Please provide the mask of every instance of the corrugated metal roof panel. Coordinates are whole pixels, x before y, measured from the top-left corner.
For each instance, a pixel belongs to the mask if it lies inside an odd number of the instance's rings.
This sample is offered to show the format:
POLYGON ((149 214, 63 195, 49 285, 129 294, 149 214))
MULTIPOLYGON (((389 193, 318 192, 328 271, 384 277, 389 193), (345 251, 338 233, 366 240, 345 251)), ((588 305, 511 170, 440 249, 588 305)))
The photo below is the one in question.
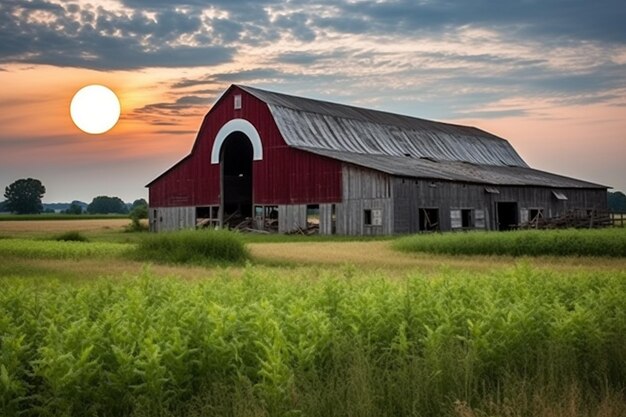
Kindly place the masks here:
POLYGON ((557 188, 606 188, 605 186, 554 174, 525 167, 519 167, 484 165, 471 164, 466 162, 446 161, 435 162, 420 158, 402 157, 353 153, 301 147, 300 149, 342 161, 388 173, 393 175, 441 180, 470 182, 489 185, 538 186, 557 188))
POLYGON ((506 140, 476 128, 437 122, 401 115, 265 91, 250 87, 238 86, 267 104, 288 146, 376 155, 401 156, 409 154, 417 158, 429 158, 441 161, 464 161, 482 165, 513 166, 528 167, 523 160, 506 140))

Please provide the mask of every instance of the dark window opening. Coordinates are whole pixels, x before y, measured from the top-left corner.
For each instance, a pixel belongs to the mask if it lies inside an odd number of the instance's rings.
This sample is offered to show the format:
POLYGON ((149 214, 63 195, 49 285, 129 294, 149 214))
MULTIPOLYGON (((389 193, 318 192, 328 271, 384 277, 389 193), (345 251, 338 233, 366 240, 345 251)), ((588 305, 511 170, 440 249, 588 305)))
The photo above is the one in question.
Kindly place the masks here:
POLYGON ((532 209, 529 209, 529 223, 532 225, 538 225, 542 220, 544 216, 544 211, 542 208, 538 208, 534 209, 530 208, 532 209))
POLYGON ((331 206, 331 234, 336 234, 336 223, 337 218, 336 213, 336 206, 337 205, 333 204, 331 206))
POLYGON ((469 228, 473 227, 472 220, 472 210, 470 209, 462 209, 461 212, 461 227, 464 228, 469 228))
POLYGON ((251 142, 246 135, 240 132, 234 132, 228 136, 221 149, 222 189, 223 218, 224 226, 235 227, 248 218, 252 218, 252 166, 253 150, 251 142))
POLYGON ((202 206, 200 207, 196 207, 196 228, 215 228, 219 227, 220 223, 219 215, 219 206, 202 206))
POLYGON ((372 225, 372 212, 370 209, 366 209, 365 211, 364 209, 364 225, 368 226, 372 225))
POLYGON ((496 205, 497 220, 498 230, 504 231, 513 229, 517 228, 518 220, 518 210, 516 202, 497 202, 496 205))
POLYGON ((419 208, 419 231, 435 231, 439 230, 439 209, 433 208, 419 208))
POLYGON ((254 218, 252 223, 257 230, 263 230, 271 232, 278 232, 278 206, 270 206, 256 205, 254 208, 254 218))
POLYGON ((306 205, 306 220, 307 228, 308 232, 313 233, 319 233, 320 219, 320 210, 319 205, 306 205))
POLYGON ((211 218, 211 207, 196 207, 196 218, 211 218))
POLYGON ((264 214, 266 219, 273 219, 277 220, 278 218, 278 206, 265 206, 265 214, 264 214))

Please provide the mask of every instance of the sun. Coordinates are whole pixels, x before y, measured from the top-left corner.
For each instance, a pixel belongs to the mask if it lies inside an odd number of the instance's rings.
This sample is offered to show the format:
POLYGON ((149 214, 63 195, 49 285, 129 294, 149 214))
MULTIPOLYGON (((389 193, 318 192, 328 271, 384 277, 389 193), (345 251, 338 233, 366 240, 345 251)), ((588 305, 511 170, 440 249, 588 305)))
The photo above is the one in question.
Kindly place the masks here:
POLYGON ((74 96, 71 102, 70 109, 70 114, 73 121, 78 128, 89 134, 101 134, 106 132, 115 126, 119 118, 121 109, 119 100, 113 91, 106 87, 101 85, 89 85, 80 89, 74 96))

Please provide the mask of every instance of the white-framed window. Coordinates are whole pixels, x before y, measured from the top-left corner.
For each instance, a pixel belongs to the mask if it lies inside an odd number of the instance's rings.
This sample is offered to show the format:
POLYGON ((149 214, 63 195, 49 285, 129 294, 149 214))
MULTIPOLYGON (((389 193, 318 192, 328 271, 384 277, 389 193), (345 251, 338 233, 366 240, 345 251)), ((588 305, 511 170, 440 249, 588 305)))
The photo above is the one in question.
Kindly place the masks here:
POLYGON ((382 226, 382 209, 364 209, 364 225, 369 226, 382 226))
POLYGON ((474 209, 450 209, 451 229, 467 229, 474 228, 474 209))
POLYGON ((242 96, 239 94, 235 95, 234 96, 234 109, 237 110, 242 108, 242 96))

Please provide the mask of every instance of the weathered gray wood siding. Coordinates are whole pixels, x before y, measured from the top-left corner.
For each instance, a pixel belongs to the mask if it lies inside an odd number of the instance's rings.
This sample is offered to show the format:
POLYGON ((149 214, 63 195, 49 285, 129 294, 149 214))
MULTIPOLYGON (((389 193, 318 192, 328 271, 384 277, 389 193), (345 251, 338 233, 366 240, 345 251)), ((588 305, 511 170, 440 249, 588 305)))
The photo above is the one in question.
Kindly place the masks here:
POLYGON ((307 205, 278 205, 278 219, 279 233, 285 233, 293 231, 299 228, 303 230, 307 228, 307 205))
POLYGON ((392 194, 394 198, 393 233, 413 233, 419 231, 419 208, 439 208, 440 230, 451 230, 450 211, 458 209, 484 210, 484 225, 486 229, 492 230, 497 228, 496 219, 496 202, 516 202, 518 206, 517 216, 520 220, 522 210, 543 208, 545 217, 554 217, 572 209, 607 209, 607 194, 605 189, 557 189, 521 186, 490 186, 498 190, 500 194, 488 193, 484 185, 396 177, 392 177, 392 194), (568 200, 559 200, 553 195, 553 190, 561 192, 567 196, 568 200))
POLYGON ((342 168, 342 204, 337 206, 337 234, 354 235, 381 235, 393 233, 393 220, 394 216, 391 195, 390 175, 348 164, 344 164, 342 168), (365 210, 380 210, 381 218, 381 225, 365 225, 365 210))
POLYGON ((334 233, 337 234, 336 224, 337 220, 337 214, 338 210, 341 210, 341 204, 332 203, 334 204, 320 204, 319 206, 320 224, 319 233, 325 235, 329 235, 333 234, 333 206, 335 211, 335 228, 334 233))
POLYGON ((148 214, 149 212, 150 231, 156 232, 171 231, 189 228, 195 228, 196 222, 196 207, 149 207, 148 214))

